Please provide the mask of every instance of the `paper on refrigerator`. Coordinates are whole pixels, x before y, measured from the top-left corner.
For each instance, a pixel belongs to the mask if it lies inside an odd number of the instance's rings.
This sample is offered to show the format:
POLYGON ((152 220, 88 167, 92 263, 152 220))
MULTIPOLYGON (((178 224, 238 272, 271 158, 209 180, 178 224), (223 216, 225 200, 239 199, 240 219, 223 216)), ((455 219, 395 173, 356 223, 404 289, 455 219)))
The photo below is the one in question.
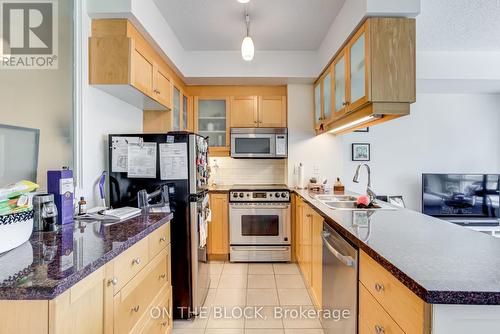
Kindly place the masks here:
POLYGON ((160 176, 161 180, 183 180, 188 179, 188 160, 187 143, 165 143, 159 144, 160 158, 160 176))
POLYGON ((127 177, 132 178, 156 178, 157 143, 145 143, 133 144, 128 144, 128 173, 127 177))
POLYGON ((120 137, 112 137, 112 144, 111 142, 112 153, 111 172, 128 172, 128 144, 139 144, 140 140, 140 137, 120 137))

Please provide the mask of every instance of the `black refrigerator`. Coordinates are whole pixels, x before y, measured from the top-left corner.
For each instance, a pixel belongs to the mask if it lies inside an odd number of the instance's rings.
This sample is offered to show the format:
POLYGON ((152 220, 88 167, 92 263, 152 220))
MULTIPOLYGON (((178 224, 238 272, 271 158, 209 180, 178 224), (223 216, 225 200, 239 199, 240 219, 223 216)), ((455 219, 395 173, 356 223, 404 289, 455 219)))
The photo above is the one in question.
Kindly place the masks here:
POLYGON ((168 197, 171 210, 174 215, 171 224, 171 243, 173 302, 173 316, 177 319, 187 319, 196 315, 203 304, 207 295, 210 282, 208 269, 206 239, 208 230, 204 220, 208 210, 208 143, 206 138, 190 132, 171 132, 163 134, 109 134, 109 193, 111 206, 115 208, 127 206, 138 207, 138 191, 145 190, 149 194, 161 189, 168 189, 168 197))

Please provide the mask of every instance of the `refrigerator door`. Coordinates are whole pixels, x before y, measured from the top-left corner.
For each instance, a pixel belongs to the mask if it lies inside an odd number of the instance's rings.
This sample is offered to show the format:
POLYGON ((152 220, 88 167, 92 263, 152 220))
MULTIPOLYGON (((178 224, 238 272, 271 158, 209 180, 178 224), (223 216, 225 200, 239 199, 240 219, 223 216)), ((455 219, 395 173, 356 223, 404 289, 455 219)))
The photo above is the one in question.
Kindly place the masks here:
POLYGON ((194 134, 189 134, 189 175, 190 193, 193 194, 198 193, 208 188, 208 141, 204 137, 194 134))
POLYGON ((204 303, 207 295, 210 284, 209 267, 207 253, 206 237, 208 236, 208 226, 204 225, 206 216, 206 210, 208 207, 208 192, 203 192, 193 197, 194 197, 190 204, 191 236, 191 251, 192 257, 191 268, 192 276, 191 274, 192 284, 191 285, 193 289, 192 294, 193 298, 192 303, 192 309, 193 315, 199 314, 200 310, 204 303))

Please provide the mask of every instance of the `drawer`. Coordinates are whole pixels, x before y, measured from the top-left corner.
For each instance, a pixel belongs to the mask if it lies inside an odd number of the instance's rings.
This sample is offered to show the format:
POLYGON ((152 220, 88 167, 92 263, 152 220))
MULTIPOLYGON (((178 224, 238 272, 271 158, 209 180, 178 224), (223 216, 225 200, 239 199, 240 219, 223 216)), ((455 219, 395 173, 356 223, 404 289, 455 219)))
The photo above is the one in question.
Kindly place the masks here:
POLYGON ((114 298, 114 328, 116 333, 129 333, 136 325, 139 320, 148 310, 148 306, 150 306, 155 297, 161 289, 167 285, 167 257, 164 251, 157 255, 148 265, 125 286, 121 290, 114 298))
POLYGON ((172 290, 171 286, 166 286, 158 295, 148 310, 147 319, 145 324, 139 332, 145 334, 161 334, 170 333, 173 327, 172 316, 172 290), (154 316, 155 318, 151 317, 154 316))
POLYGON ((114 292, 115 294, 135 276, 140 271, 149 263, 148 242, 148 238, 145 238, 118 256, 114 261, 114 278, 116 279, 116 283, 114 286, 114 292))
POLYGON ((166 223, 150 234, 149 239, 149 257, 152 258, 158 254, 162 250, 170 243, 170 223, 166 223))
POLYGON ((430 324, 430 305, 427 304, 407 288, 390 273, 364 252, 361 252, 360 256, 359 279, 370 293, 406 333, 428 333, 430 324))
POLYGON ((359 334, 404 334, 403 330, 398 325, 384 309, 380 305, 365 287, 362 283, 359 286, 359 326, 358 324, 359 334))

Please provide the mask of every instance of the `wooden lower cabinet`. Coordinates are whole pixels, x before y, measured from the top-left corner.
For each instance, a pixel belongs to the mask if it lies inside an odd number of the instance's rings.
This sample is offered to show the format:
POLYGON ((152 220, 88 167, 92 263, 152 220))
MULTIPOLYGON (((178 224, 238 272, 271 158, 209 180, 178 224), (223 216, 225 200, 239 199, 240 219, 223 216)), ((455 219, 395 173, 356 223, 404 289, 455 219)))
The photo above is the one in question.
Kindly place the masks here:
POLYGON ((399 281, 389 272, 364 252, 360 250, 359 278, 360 302, 359 315, 360 313, 360 330, 365 327, 367 331, 359 333, 377 333, 374 329, 374 322, 385 330, 384 334, 393 333, 409 333, 427 334, 431 332, 431 306, 422 300, 399 281), (392 319, 396 326, 389 322, 384 314, 387 314, 389 319, 392 319), (360 293, 364 292, 364 296, 360 293))
POLYGON ((306 203, 298 196, 295 201, 295 251, 297 262, 314 304, 318 309, 322 309, 322 242, 321 235, 323 227, 323 218, 318 214, 306 203))
POLYGON ((210 260, 227 260, 229 257, 229 213, 228 194, 224 193, 214 193, 209 195, 210 197, 210 207, 212 214, 212 219, 208 226, 208 238, 207 242, 208 250, 208 255, 210 260))

